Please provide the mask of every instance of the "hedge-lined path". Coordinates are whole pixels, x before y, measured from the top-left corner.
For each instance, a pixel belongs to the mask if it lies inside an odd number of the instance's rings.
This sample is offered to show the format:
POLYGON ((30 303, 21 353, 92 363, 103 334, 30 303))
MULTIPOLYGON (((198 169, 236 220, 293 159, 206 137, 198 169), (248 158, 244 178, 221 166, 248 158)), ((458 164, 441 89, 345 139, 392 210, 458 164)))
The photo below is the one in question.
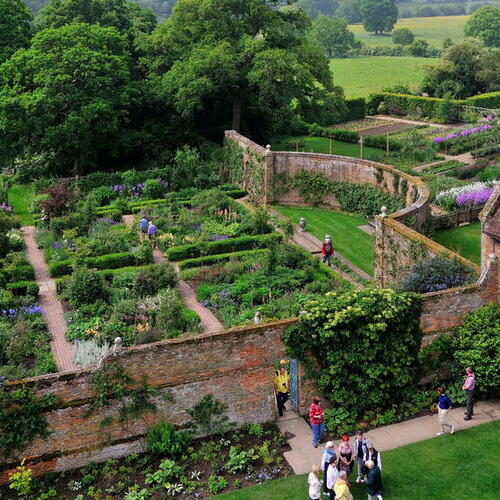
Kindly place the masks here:
MULTIPOLYGON (((438 439, 443 437, 435 435, 441 430, 437 415, 427 415, 399 423, 376 428, 367 432, 366 436, 373 444, 376 449, 382 452, 409 444, 433 438, 438 439)), ((320 464, 323 451, 324 444, 315 449, 312 445, 312 435, 310 427, 303 418, 292 411, 285 411, 283 416, 278 419, 277 424, 283 435, 287 432, 294 435, 288 440, 291 450, 284 453, 285 458, 296 474, 303 474, 309 472, 312 464, 320 464)), ((474 418, 469 421, 463 421, 465 407, 458 407, 450 410, 450 421, 456 425, 456 432, 465 429, 500 419, 500 401, 481 401, 474 405, 474 418)), ((338 446, 339 442, 335 440, 335 445, 338 446)), ((355 438, 351 437, 351 444, 355 438)))
MULTIPOLYGON (((198 314, 205 333, 211 333, 223 330, 224 327, 212 312, 197 301, 195 292, 191 286, 188 283, 181 279, 179 269, 177 265, 173 263, 175 269, 178 275, 178 285, 181 296, 187 308, 191 309, 198 314)), ((167 261, 160 250, 156 248, 153 251, 153 262, 156 264, 161 264, 167 261)), ((123 215, 123 223, 128 226, 132 226, 135 220, 134 215, 123 215)))
POLYGON ((423 125, 438 128, 448 128, 452 127, 457 124, 436 124, 438 123, 419 121, 406 119, 389 116, 383 115, 375 115, 371 118, 379 120, 384 120, 403 123, 415 125, 423 125))
POLYGON ((73 351, 72 346, 65 338, 67 327, 62 306, 57 297, 55 280, 49 276, 49 270, 42 251, 38 248, 34 237, 35 229, 32 225, 21 228, 26 246, 26 255, 28 260, 33 267, 35 272, 35 277, 39 287, 39 305, 42 309, 44 314, 43 316, 52 337, 50 344, 51 350, 56 362, 59 371, 69 371, 76 370, 79 368, 72 362, 73 351))

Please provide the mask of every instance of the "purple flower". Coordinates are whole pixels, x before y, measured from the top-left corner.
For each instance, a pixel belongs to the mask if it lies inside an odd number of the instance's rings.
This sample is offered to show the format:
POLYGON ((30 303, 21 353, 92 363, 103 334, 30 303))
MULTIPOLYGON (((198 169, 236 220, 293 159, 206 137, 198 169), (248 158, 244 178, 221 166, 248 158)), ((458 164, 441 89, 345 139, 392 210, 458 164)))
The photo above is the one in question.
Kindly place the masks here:
POLYGON ((165 180, 161 178, 159 178, 157 179, 160 184, 161 184, 166 188, 170 187, 169 186, 169 183, 165 180))
POLYGON ((111 187, 114 192, 122 192, 124 190, 124 186, 122 185, 115 185, 111 187))
POLYGON ((43 311, 40 306, 22 306, 21 308, 25 314, 31 315, 36 314, 43 314, 43 311))
POLYGON ((209 238, 212 241, 219 241, 224 240, 229 238, 230 237, 225 235, 221 235, 215 234, 217 235, 210 235, 209 238))
POLYGON ((489 122, 493 121, 493 117, 492 115, 488 115, 486 118, 487 121, 489 122))
POLYGON ((0 204, 0 209, 1 209, 7 212, 12 212, 13 209, 12 206, 5 204, 7 203, 4 203, 0 204))
POLYGON ((446 140, 442 137, 436 137, 431 140, 435 143, 440 143, 446 140))
POLYGON ((458 135, 455 133, 450 133, 452 134, 448 134, 446 137, 446 140, 452 139, 457 137, 458 135))
POLYGON ((480 205, 486 203, 490 197, 493 192, 493 188, 488 188, 478 191, 471 191, 467 192, 457 195, 456 200, 456 204, 459 206, 469 205, 473 204, 480 205))
POLYGON ((51 244, 51 247, 55 249, 60 250, 63 248, 62 244, 58 242, 55 242, 51 244))
POLYGON ((115 225, 119 223, 110 218, 102 217, 104 218, 98 218, 97 221, 101 223, 109 224, 110 225, 115 225))

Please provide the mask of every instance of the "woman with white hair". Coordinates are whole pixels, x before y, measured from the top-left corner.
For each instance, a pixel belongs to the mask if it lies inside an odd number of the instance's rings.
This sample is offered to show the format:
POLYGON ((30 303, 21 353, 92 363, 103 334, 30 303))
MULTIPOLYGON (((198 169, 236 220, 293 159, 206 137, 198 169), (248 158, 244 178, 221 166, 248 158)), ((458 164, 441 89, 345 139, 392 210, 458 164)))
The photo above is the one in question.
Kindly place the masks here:
POLYGON ((323 472, 323 489, 325 494, 329 495, 330 491, 327 485, 327 473, 332 457, 334 460, 335 465, 337 459, 336 455, 335 446, 334 442, 328 441, 325 446, 322 458, 320 467, 323 472))
POLYGON ((334 486, 334 497, 330 496, 331 500, 353 500, 352 494, 350 493, 349 484, 347 481, 347 475, 345 471, 341 470, 338 474, 338 478, 334 486))

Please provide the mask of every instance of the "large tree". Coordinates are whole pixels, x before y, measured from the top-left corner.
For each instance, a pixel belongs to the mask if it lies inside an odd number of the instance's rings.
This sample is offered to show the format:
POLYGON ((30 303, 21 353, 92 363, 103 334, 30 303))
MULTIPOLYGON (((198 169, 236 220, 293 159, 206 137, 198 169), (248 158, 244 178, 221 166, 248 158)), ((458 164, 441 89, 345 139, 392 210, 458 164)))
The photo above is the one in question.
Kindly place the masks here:
POLYGON ((18 50, 11 58, 0 67, 0 149, 9 148, 13 153, 53 151, 57 162, 62 168, 72 166, 77 174, 87 165, 92 164, 99 153, 116 154, 132 141, 127 129, 129 111, 139 94, 138 86, 131 81, 131 58, 125 36, 118 33, 115 29, 81 23, 46 29, 33 37, 31 48, 18 50))
POLYGON ((0 0, 0 64, 11 56, 17 49, 28 45, 32 34, 31 22, 32 20, 32 15, 23 0, 0 0))
POLYGON ((398 11, 396 6, 394 0, 361 0, 360 9, 364 27, 366 31, 373 32, 377 35, 381 35, 385 32, 390 32, 397 21, 398 15, 398 11))
POLYGON ((494 6, 484 6, 475 11, 465 24, 464 31, 466 36, 474 37, 483 41, 486 46, 495 47, 500 47, 500 7, 494 6))
POLYGON ((360 9, 360 0, 340 0, 339 5, 336 11, 336 15, 344 18, 350 23, 358 23, 362 21, 360 9))
POLYGON ((312 36, 314 40, 326 53, 328 58, 337 57, 343 57, 347 55, 350 50, 356 46, 354 34, 347 28, 347 20, 337 17, 330 18, 326 16, 319 16, 313 21, 312 36))
POLYGON ((306 34, 310 21, 303 11, 295 9, 277 9, 280 0, 180 0, 169 19, 158 27, 148 41, 146 51, 150 54, 145 60, 160 99, 172 105, 187 120, 192 121, 210 115, 212 120, 232 118, 232 129, 239 130, 243 118, 258 117, 261 130, 267 125, 276 130, 290 117, 293 107, 314 95, 318 86, 333 92, 332 77, 325 57, 316 49, 307 44, 306 34))

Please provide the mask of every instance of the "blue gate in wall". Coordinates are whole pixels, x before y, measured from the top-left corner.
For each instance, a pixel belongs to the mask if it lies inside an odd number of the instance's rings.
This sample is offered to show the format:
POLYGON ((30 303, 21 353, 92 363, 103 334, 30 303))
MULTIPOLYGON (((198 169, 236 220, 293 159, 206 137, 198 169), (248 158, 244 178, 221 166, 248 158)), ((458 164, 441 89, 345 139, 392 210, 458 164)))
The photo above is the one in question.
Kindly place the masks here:
POLYGON ((290 362, 290 399, 291 405, 293 410, 298 411, 299 405, 299 376, 298 372, 299 368, 298 361, 293 358, 290 362))

